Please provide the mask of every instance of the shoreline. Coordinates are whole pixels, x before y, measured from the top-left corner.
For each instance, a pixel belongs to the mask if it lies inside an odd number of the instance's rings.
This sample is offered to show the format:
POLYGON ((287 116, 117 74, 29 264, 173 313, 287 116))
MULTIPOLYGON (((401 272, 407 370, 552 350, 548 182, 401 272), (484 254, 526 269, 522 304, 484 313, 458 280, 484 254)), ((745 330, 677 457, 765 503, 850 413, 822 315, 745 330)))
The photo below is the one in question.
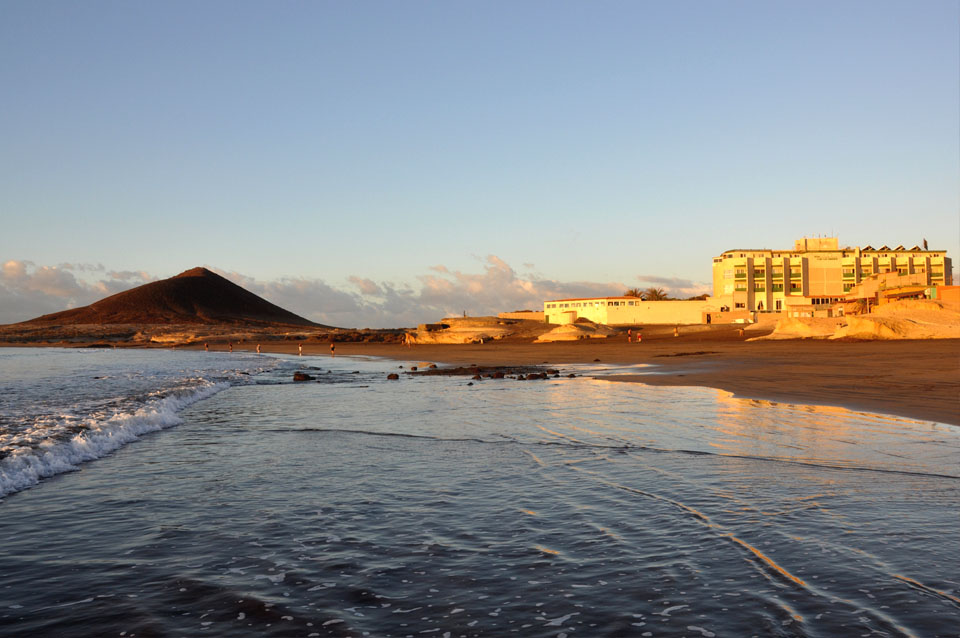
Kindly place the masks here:
MULTIPOLYGON (((476 344, 422 344, 409 347, 396 343, 335 342, 337 356, 370 356, 399 361, 426 362, 449 365, 516 366, 582 364, 645 364, 657 366, 656 374, 620 374, 594 377, 611 382, 632 382, 658 386, 698 386, 726 391, 738 398, 797 404, 831 406, 960 426, 960 339, 877 341, 836 341, 814 340, 744 341, 692 334, 645 339, 642 344, 628 343, 623 336, 608 339, 536 344, 528 341, 508 340, 476 344)), ((262 353, 297 355, 298 341, 262 341, 262 353)), ((329 341, 303 341, 304 355, 330 357, 329 341)), ((257 344, 251 340, 234 346, 237 351, 255 352, 257 344)), ((210 342, 211 351, 229 350, 225 342, 210 342)), ((44 347, 37 345, 0 343, 0 347, 44 347)), ((203 350, 203 344, 195 343, 178 349, 203 350)))
MULTIPOLYGON (((916 341, 854 341, 794 340, 750 342, 704 340, 684 337, 631 344, 619 339, 534 344, 527 342, 496 342, 485 344, 403 346, 399 344, 336 342, 337 356, 372 356, 401 361, 431 362, 436 364, 496 366, 587 364, 646 364, 658 366, 655 374, 629 374, 594 377, 613 382, 634 382, 657 386, 696 386, 723 390, 738 398, 808 405, 831 406, 960 426, 960 339, 916 341)), ((298 354, 297 343, 263 343, 263 353, 298 354)), ((329 343, 303 343, 303 353, 310 356, 330 356, 329 343)), ((257 344, 242 344, 237 350, 255 351, 257 344)))

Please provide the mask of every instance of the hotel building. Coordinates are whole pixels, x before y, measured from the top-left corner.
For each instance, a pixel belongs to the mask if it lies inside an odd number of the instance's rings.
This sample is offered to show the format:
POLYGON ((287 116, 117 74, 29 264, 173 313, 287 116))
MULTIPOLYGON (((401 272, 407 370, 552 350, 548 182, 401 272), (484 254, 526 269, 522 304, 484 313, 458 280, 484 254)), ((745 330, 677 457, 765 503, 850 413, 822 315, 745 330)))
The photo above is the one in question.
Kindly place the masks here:
POLYGON ((727 251, 713 259, 713 300, 732 311, 784 312, 793 316, 811 316, 817 309, 848 299, 853 289, 865 279, 879 273, 898 273, 902 275, 919 275, 927 286, 952 286, 952 263, 945 250, 926 250, 916 246, 911 248, 882 246, 876 249, 871 246, 839 248, 838 237, 826 238, 807 238, 796 240, 793 250, 741 249, 727 251))

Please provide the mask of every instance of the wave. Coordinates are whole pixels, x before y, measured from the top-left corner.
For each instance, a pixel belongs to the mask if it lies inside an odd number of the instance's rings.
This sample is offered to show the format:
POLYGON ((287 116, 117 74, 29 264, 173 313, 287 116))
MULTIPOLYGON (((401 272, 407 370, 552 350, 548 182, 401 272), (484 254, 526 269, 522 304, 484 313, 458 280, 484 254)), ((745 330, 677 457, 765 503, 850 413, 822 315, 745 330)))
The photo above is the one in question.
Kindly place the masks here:
POLYGON ((165 396, 153 399, 131 412, 120 412, 101 419, 90 418, 75 434, 65 440, 46 440, 35 446, 22 446, 7 450, 6 456, 0 458, 0 498, 36 485, 45 478, 78 469, 80 464, 103 457, 146 434, 175 426, 183 422, 178 413, 188 406, 230 387, 231 383, 204 381, 199 387, 175 391, 165 396))

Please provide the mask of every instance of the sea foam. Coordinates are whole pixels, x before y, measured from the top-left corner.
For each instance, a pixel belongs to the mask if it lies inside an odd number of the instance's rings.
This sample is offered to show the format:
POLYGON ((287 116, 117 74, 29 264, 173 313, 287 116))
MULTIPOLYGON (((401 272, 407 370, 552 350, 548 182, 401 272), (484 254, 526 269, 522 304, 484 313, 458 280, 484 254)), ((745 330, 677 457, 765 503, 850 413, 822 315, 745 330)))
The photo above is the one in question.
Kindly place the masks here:
POLYGON ((19 446, 6 450, 6 456, 0 459, 0 498, 38 484, 41 479, 77 469, 82 463, 103 457, 146 434, 175 426, 183 422, 178 413, 188 406, 230 387, 230 383, 202 381, 200 385, 191 389, 175 391, 162 397, 148 400, 145 404, 130 412, 119 412, 100 419, 90 418, 82 422, 82 429, 65 440, 45 440, 35 446, 19 446))

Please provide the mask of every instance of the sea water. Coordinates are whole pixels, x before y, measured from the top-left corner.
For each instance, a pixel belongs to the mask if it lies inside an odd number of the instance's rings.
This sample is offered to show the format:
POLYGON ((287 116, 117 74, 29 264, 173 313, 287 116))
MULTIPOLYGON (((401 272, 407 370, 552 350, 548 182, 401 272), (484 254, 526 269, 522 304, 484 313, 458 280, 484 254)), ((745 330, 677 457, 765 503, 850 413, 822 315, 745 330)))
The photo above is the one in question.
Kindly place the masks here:
POLYGON ((953 426, 839 409, 743 400, 711 389, 655 387, 604 381, 602 375, 625 371, 600 365, 564 367, 580 376, 531 381, 408 376, 409 363, 362 359, 166 351, 0 349, 0 635, 5 636, 843 636, 957 636, 960 632, 960 429, 953 426), (292 383, 295 370, 307 370, 317 381, 292 383))

